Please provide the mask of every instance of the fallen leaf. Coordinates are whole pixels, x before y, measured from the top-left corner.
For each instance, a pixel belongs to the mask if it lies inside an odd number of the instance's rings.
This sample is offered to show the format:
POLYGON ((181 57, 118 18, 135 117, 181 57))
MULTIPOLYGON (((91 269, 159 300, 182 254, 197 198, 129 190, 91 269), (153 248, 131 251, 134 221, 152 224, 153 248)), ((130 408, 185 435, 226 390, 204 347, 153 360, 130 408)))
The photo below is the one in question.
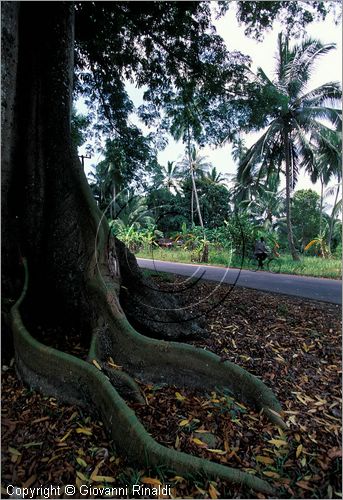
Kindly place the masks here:
POLYGON ((197 438, 193 438, 191 439, 192 441, 193 442, 199 446, 205 447, 207 446, 206 443, 205 443, 199 439, 197 438))
POLYGON ((74 411, 76 412, 73 412, 73 413, 67 421, 67 423, 68 423, 78 416, 78 412, 74 411))
POLYGON ((259 462, 266 464, 273 464, 274 462, 275 461, 271 458, 266 456, 261 456, 259 455, 255 457, 256 461, 259 462))
POLYGON ((72 433, 72 429, 71 429, 58 441, 61 443, 65 441, 70 435, 72 433))
POLYGON ((288 443, 286 441, 282 440, 274 439, 270 439, 272 440, 267 441, 272 444, 278 448, 282 447, 283 446, 288 446, 288 443))
POLYGON ((94 477, 98 477, 98 473, 102 465, 104 464, 105 460, 103 459, 96 465, 91 475, 90 479, 93 481, 95 481, 94 477))
POLYGON ((296 419, 295 415, 291 415, 288 420, 288 422, 290 422, 294 425, 296 425, 296 419))
POLYGON ((110 476, 103 476, 93 475, 92 473, 91 479, 96 482, 101 482, 111 483, 115 482, 115 478, 110 476))
POLYGON ((175 392, 176 399, 180 401, 184 401, 186 398, 179 393, 180 392, 175 392))
POLYGON ((112 368, 116 370, 122 370, 124 366, 118 365, 117 364, 113 362, 112 358, 110 358, 109 362, 108 360, 108 365, 112 368))
POLYGON ((299 457, 303 450, 303 447, 301 443, 300 446, 299 444, 296 450, 296 458, 300 458, 299 457))
POLYGON ((209 491, 208 489, 210 497, 210 498, 214 500, 218 498, 219 493, 210 482, 209 491))
POLYGON ((76 458, 77 463, 83 467, 87 467, 88 464, 81 458, 79 457, 76 458))
POLYGON ((155 478, 147 477, 145 476, 140 479, 140 481, 141 483, 146 484, 158 485, 162 485, 161 481, 155 478))
POLYGON ((277 479, 280 478, 280 475, 277 473, 273 471, 263 471, 263 473, 265 476, 277 479))
POLYGON ((330 459, 332 459, 342 457, 342 449, 337 447, 334 447, 330 449, 327 454, 330 459))
POLYGON ((32 424, 41 423, 39 422, 45 421, 51 418, 48 416, 44 417, 43 417, 35 419, 30 423, 32 424))
POLYGON ((13 455, 20 456, 21 454, 21 452, 20 452, 16 449, 12 447, 8 447, 8 451, 13 455))
POLYGON ((314 491, 314 489, 310 487, 307 481, 306 481, 300 480, 302 481, 297 481, 296 484, 297 485, 301 488, 306 490, 313 491, 314 491))
POLYGON ((27 449, 28 448, 38 446, 40 446, 44 443, 42 442, 28 442, 30 443, 23 444, 23 447, 27 449))
POLYGON ((99 370, 103 370, 102 369, 98 362, 96 361, 98 360, 93 359, 92 362, 96 368, 98 368, 99 370))
POLYGON ((207 492, 196 485, 195 486, 195 487, 199 493, 203 494, 201 495, 206 495, 207 492))
POLYGON ((76 431, 79 435, 80 433, 90 436, 92 435, 92 430, 88 428, 80 427, 79 426, 76 430, 76 431))
POLYGON ((186 481, 184 480, 186 479, 181 476, 175 476, 171 478, 170 477, 169 481, 174 481, 178 483, 179 482, 181 482, 186 481))
POLYGON ((88 479, 84 474, 79 471, 77 471, 76 474, 82 481, 88 481, 88 479))

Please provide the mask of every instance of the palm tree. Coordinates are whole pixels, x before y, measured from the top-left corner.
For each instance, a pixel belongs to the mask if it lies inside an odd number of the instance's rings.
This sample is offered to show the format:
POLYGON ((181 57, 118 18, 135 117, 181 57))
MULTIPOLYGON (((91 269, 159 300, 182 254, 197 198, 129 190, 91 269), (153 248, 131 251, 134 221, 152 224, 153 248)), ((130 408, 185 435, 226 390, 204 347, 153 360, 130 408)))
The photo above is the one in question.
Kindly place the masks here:
POLYGON ((231 155, 234 161, 238 163, 243 159, 246 154, 248 150, 248 148, 246 147, 244 139, 239 136, 233 141, 231 155))
POLYGON ((208 161, 206 156, 202 156, 199 151, 193 146, 181 162, 179 163, 180 171, 190 175, 192 186, 191 208, 191 212, 192 224, 193 222, 193 195, 195 200, 196 204, 199 221, 201 227, 204 228, 197 189, 196 184, 196 178, 203 178, 208 171, 211 165, 208 161))
MULTIPOLYGON (((335 195, 335 200, 333 208, 334 212, 338 201, 338 197, 340 189, 340 183, 342 176, 342 145, 341 128, 338 124, 338 130, 333 130, 329 129, 323 132, 320 137, 315 137, 317 144, 316 144, 318 151, 313 165, 310 171, 311 179, 314 183, 319 180, 321 185, 320 204, 320 221, 319 234, 322 235, 323 202, 325 197, 335 195), (336 188, 327 190, 324 194, 324 187, 327 186, 334 176, 337 181, 336 188)), ((334 215, 331 219, 328 241, 328 248, 330 249, 331 239, 333 227, 332 222, 334 219, 334 215)))
POLYGON ((244 211, 254 198, 255 199, 258 195, 259 187, 258 178, 259 170, 257 166, 254 166, 248 170, 242 171, 238 169, 235 175, 230 175, 233 185, 230 189, 229 192, 234 205, 234 209, 236 213, 243 209, 244 211))
POLYGON ((342 196, 339 200, 339 196, 341 185, 341 177, 339 177, 338 182, 334 185, 328 188, 327 189, 324 194, 324 199, 330 196, 334 196, 334 200, 330 216, 329 217, 329 229, 327 241, 327 245, 329 253, 331 253, 331 247, 334 230, 335 223, 337 223, 337 217, 342 210, 342 196))
POLYGON ((201 140, 202 128, 202 113, 200 100, 195 95, 195 89, 196 85, 193 81, 183 82, 183 87, 175 97, 169 103, 166 108, 166 116, 171 121, 170 132, 173 137, 176 141, 182 140, 186 145, 187 167, 192 183, 191 210, 191 218, 193 223, 193 203, 195 198, 200 224, 203 228, 203 224, 195 181, 195 160, 194 156, 197 155, 193 143, 201 140))
POLYGON ((137 228, 150 226, 154 221, 148 208, 145 198, 133 194, 133 191, 125 190, 117 196, 116 205, 116 215, 112 225, 117 226, 131 226, 137 228))
POLYGON ((279 190, 279 179, 277 175, 273 174, 263 183, 258 183, 258 192, 247 208, 248 208, 250 212, 255 218, 255 219, 259 217, 265 228, 273 228, 278 222, 280 217, 284 213, 285 203, 285 189, 279 190))
POLYGON ((162 179, 162 185, 166 187, 169 192, 178 192, 180 175, 181 174, 179 166, 175 165, 173 161, 168 161, 166 167, 164 166, 161 167, 162 179))
POLYGON ((99 206, 103 209, 109 205, 110 213, 110 219, 115 219, 115 202, 117 195, 123 187, 123 183, 124 177, 123 172, 125 169, 125 162, 120 160, 120 158, 113 161, 106 159, 97 164, 95 168, 95 173, 91 172, 89 175, 91 188, 99 203, 99 206))
POLYGON ((314 161, 314 150, 310 140, 310 135, 318 140, 328 129, 323 120, 336 124, 341 120, 341 114, 339 110, 329 106, 334 106, 339 100, 342 94, 340 85, 336 82, 330 82, 322 85, 313 90, 307 90, 312 70, 317 59, 335 48, 335 44, 322 44, 319 40, 307 39, 290 49, 288 38, 280 34, 278 38, 277 66, 275 80, 270 80, 260 67, 256 76, 264 96, 270 96, 269 106, 265 113, 265 124, 267 128, 261 137, 248 151, 241 162, 240 168, 247 175, 256 164, 260 163, 262 168, 280 171, 284 167, 283 172, 286 178, 286 210, 288 241, 290 251, 294 260, 299 259, 294 243, 293 232, 291 222, 291 194, 296 182, 299 169, 303 167, 309 169, 314 161))
POLYGON ((213 167, 206 175, 204 179, 210 184, 219 185, 226 184, 227 180, 227 174, 223 174, 217 171, 216 167, 213 167))

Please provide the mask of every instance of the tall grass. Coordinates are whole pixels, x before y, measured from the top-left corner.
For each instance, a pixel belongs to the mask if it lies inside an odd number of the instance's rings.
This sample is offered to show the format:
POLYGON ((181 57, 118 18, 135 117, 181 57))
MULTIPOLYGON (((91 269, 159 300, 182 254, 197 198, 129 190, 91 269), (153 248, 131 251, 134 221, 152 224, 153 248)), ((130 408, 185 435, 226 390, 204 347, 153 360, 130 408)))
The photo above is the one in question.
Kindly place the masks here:
MULTIPOLYGON (((340 259, 331 258, 327 259, 305 256, 301 256, 299 261, 294 261, 290 255, 285 254, 280 256, 280 273, 305 276, 322 277, 337 279, 341 279, 342 267, 342 263, 340 259)), ((158 248, 153 248, 153 251, 141 250, 135 256, 144 258, 184 263, 197 263, 197 253, 177 248, 166 249, 158 248)), ((228 252, 211 249, 209 252, 209 265, 213 265, 237 268, 248 268, 247 259, 242 263, 242 259, 240 256, 232 255, 228 252)))

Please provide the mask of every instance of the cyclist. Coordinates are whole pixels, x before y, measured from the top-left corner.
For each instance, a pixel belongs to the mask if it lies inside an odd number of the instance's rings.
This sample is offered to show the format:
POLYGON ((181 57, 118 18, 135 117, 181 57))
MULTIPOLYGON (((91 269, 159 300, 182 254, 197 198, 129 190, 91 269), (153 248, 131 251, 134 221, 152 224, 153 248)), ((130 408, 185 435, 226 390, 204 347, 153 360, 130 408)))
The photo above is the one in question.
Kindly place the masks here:
POLYGON ((263 268, 263 262, 267 257, 269 252, 266 246, 265 241, 263 237, 261 237, 260 240, 255 243, 254 254, 254 258, 256 258, 258 262, 258 268, 263 268))

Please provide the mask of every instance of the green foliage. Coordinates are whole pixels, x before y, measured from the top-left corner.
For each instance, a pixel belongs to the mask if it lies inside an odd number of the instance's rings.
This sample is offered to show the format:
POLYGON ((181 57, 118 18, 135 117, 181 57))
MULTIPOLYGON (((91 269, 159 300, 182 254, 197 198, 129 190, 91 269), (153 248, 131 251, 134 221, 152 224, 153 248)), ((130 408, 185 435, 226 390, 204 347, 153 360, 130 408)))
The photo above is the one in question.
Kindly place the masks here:
POLYGON ((151 150, 148 139, 142 136, 133 129, 132 134, 124 138, 107 139, 104 152, 105 159, 95 166, 95 171, 89 174, 91 188, 101 210, 105 210, 113 200, 122 190, 133 187, 146 187, 146 183, 143 176, 156 169, 157 163, 155 153, 151 150))
POLYGON ((139 229, 133 224, 128 226, 124 224, 121 224, 118 220, 110 221, 110 227, 113 234, 126 245, 128 249, 132 252, 137 252, 143 242, 141 233, 139 229))
MULTIPOLYGON (((291 48, 288 39, 279 34, 278 55, 275 80, 271 81, 260 67, 257 76, 257 81, 259 89, 251 103, 253 109, 257 106, 265 117, 258 127, 268 127, 258 141, 249 149, 240 163, 240 175, 247 177, 256 165, 268 172, 280 170, 283 162, 286 158, 286 136, 288 137, 291 168, 287 182, 294 187, 296 182, 299 169, 303 167, 309 170, 314 160, 314 146, 308 140, 307 136, 310 131, 315 142, 324 134, 327 128, 321 121, 324 117, 333 124, 341 123, 341 115, 340 111, 324 104, 330 102, 338 104, 341 94, 341 88, 338 82, 331 82, 321 86, 309 92, 306 87, 309 82, 311 71, 317 59, 335 48, 334 44, 323 44, 317 40, 307 39, 291 48), (265 91, 274 95, 274 105, 267 100, 265 108, 262 96, 265 91)), ((250 127, 255 128, 257 124, 251 122, 250 127)))
POLYGON ((236 216, 232 215, 226 220, 222 226, 207 231, 207 236, 209 241, 213 242, 218 250, 224 249, 237 255, 243 256, 253 244, 255 237, 255 228, 245 213, 244 215, 236 216))
MULTIPOLYGON (((205 227, 210 229, 222 225, 229 215, 230 211, 230 207, 229 203, 230 199, 230 194, 225 186, 208 182, 206 177, 197 179, 197 188, 202 216, 205 227)), ((182 183, 182 188, 184 196, 181 202, 183 207, 187 208, 188 212, 191 205, 192 184, 189 178, 182 183)), ((194 216, 196 222, 198 221, 196 212, 194 216)), ((189 217, 189 214, 185 210, 183 213, 189 217)))
POLYGON ((210 6, 205 2, 144 2, 139 7, 133 2, 76 2, 76 72, 77 78, 76 91, 87 96, 89 105, 100 109, 99 126, 119 132, 126 126, 128 115, 134 109, 125 89, 125 80, 134 81, 138 86, 147 88, 144 98, 149 107, 142 113, 144 118, 150 122, 157 116, 159 105, 170 102, 176 89, 182 88, 184 82, 199 81, 207 90, 217 87, 224 70, 229 74, 225 44, 212 25, 210 6))
POLYGON ((318 194, 310 189, 305 190, 300 190, 295 192, 292 201, 292 220, 294 228, 294 233, 296 238, 302 246, 303 249, 318 233, 320 221, 320 198, 318 194))
POLYGON ((258 168, 258 180, 261 176, 278 175, 285 166, 286 185, 286 197, 285 203, 289 248, 294 260, 298 259, 293 237, 291 210, 291 190, 295 187, 300 168, 310 171, 315 161, 318 145, 322 142, 328 126, 322 122, 325 118, 336 129, 341 123, 341 111, 335 107, 342 95, 340 83, 330 82, 308 92, 308 86, 314 64, 319 57, 323 56, 335 48, 335 44, 323 44, 318 40, 308 38, 290 48, 289 39, 280 33, 278 39, 278 56, 274 82, 259 68, 256 77, 257 92, 251 101, 252 111, 257 106, 261 111, 260 117, 265 117, 256 123, 255 113, 252 113, 252 121, 247 123, 247 129, 264 128, 263 134, 240 161, 237 177, 243 189, 241 191, 245 197, 251 193, 244 191, 245 185, 252 186, 258 168), (267 107, 262 106, 265 99, 267 107))
POLYGON ((167 188, 163 188, 159 189, 151 189, 148 194, 146 200, 148 209, 153 216, 158 229, 163 233, 168 234, 179 231, 183 223, 188 223, 189 219, 189 206, 186 198, 179 193, 173 195, 167 188))
POLYGON ((123 223, 118 219, 110 221, 109 223, 112 233, 120 240, 124 243, 131 252, 136 252, 141 249, 150 250, 155 243, 156 238, 163 237, 163 233, 157 230, 154 224, 150 224, 146 227, 141 227, 140 225, 133 223, 130 226, 123 223))
POLYGON ((89 117, 76 112, 75 108, 72 109, 71 124, 71 137, 73 145, 77 148, 83 145, 87 139, 89 135, 89 129, 91 121, 89 117))
MULTIPOLYGON (((290 255, 284 254, 277 260, 280 264, 280 273, 308 276, 333 278, 340 279, 342 272, 342 260, 340 254, 335 258, 326 259, 308 256, 302 256, 300 261, 294 261, 290 255)), ((193 252, 182 248, 165 249, 153 247, 153 254, 149 251, 145 251, 142 246, 137 255, 139 257, 151 258, 152 254, 154 259, 177 262, 191 263, 195 256, 193 252)), ((237 268, 249 269, 249 259, 244 259, 239 255, 232 254, 229 250, 217 249, 212 245, 209 251, 209 264, 226 267, 237 268)))
MULTIPOLYGON (((283 24, 289 35, 296 36, 303 34, 307 25, 315 20, 324 20, 329 12, 335 12, 337 7, 337 19, 339 14, 339 7, 335 1, 320 1, 314 0, 309 3, 303 2, 294 2, 282 1, 261 1, 237 2, 237 17, 238 21, 246 25, 245 33, 258 39, 262 39, 264 32, 272 27, 275 21, 277 21, 283 24)), ((228 8, 229 2, 221 2, 222 6, 222 11, 228 8)))

